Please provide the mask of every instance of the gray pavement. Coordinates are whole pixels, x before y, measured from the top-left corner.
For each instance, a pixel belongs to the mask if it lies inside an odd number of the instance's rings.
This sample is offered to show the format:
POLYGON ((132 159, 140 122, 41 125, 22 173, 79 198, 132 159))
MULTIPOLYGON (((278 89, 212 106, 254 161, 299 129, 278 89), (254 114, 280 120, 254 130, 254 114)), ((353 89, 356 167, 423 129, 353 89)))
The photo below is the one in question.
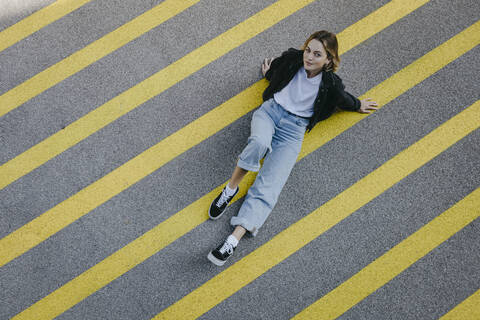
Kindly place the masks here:
POLYGON ((27 1, 15 0, 0 0, 0 8, 2 9, 0 12, 0 32, 29 16, 35 12, 42 9, 56 1, 54 0, 31 0, 27 1))
MULTIPOLYGON (((0 238, 5 236, 232 97, 260 79, 259 65, 264 57, 276 56, 289 47, 299 47, 312 31, 325 28, 338 33, 388 1, 326 1, 313 3, 257 36, 0 191, 0 238)), ((201 319, 233 319, 240 315, 246 319, 288 319, 330 291, 480 186, 480 134, 476 130, 440 155, 321 236, 203 315, 201 319)), ((115 252, 228 179, 248 136, 251 117, 250 113, 193 148, 0 269, 0 319, 9 319, 115 252)), ((480 98, 480 51, 477 47, 303 159, 296 165, 273 212, 256 237, 243 239, 231 260, 238 261, 390 159, 480 98)), ((218 1, 204 0, 0 118, 0 163, 6 162, 117 95, 269 5, 275 1, 218 1)), ((231 231, 228 222, 242 204, 238 200, 219 221, 207 221, 61 315, 58 319, 149 319, 222 271, 208 262, 205 255, 231 231)), ((480 288, 478 219, 396 278, 343 315, 341 319, 436 319, 480 288)), ((478 20, 480 7, 475 0, 432 1, 344 55, 339 73, 350 92, 359 96, 478 20)), ((97 1, 90 3, 0 53, 0 95, 160 2, 156 1, 136 1, 135 5, 121 1, 97 1)), ((0 16, 0 26, 10 25, 27 15, 31 8, 8 17, 0 16)))

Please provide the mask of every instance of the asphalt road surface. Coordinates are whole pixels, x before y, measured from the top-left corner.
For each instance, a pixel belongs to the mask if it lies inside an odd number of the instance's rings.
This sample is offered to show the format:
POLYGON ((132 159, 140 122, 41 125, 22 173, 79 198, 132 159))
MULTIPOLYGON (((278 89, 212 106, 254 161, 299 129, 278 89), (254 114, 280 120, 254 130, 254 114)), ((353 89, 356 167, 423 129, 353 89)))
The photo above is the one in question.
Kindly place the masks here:
POLYGON ((189 0, 36 0, 20 1, 0 0, 0 319, 384 319, 480 319, 480 46, 480 3, 476 0, 320 0, 249 0, 237 1, 189 0), (228 262, 220 268, 207 261, 207 253, 219 245, 232 230, 229 221, 236 214, 255 175, 250 172, 240 186, 240 191, 221 220, 208 220, 207 209, 229 178, 249 135, 251 114, 262 102, 261 93, 268 86, 259 69, 264 58, 277 56, 290 47, 300 48, 309 34, 324 29, 337 33, 342 61, 338 72, 349 92, 362 99, 370 97, 382 107, 371 114, 339 111, 305 135, 303 149, 271 215, 255 237, 245 236, 228 262))

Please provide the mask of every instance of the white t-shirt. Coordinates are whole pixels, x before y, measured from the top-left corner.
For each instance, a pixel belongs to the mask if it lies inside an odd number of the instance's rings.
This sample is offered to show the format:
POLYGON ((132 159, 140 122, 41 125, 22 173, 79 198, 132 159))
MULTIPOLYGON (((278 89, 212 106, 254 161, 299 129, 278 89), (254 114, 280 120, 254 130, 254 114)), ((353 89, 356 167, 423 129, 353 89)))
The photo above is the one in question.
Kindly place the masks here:
POLYGON ((316 76, 312 78, 307 78, 307 74, 303 66, 302 66, 291 81, 289 82, 287 86, 280 91, 274 94, 274 98, 277 103, 290 112, 303 117, 311 117, 313 114, 313 105, 321 82, 322 72, 321 72, 316 76))

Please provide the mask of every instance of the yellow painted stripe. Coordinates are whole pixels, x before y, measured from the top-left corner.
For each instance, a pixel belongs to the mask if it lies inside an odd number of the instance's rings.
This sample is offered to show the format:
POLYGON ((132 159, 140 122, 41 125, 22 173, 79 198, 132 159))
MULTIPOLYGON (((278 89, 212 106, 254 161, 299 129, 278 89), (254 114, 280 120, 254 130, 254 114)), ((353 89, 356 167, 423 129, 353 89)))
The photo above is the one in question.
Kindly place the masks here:
MULTIPOLYGON (((256 107, 261 101, 261 94, 267 83, 263 80, 256 83, 236 96, 188 125, 100 179, 17 230, 0 240, 0 266, 2 266, 35 246, 63 228, 140 180, 177 156, 206 139, 256 107)), ((365 24, 363 19, 354 24, 361 30, 365 24)), ((394 6, 405 6, 407 2, 397 1, 394 6)), ((375 12, 373 14, 380 20, 385 20, 375 12)), ((342 39, 343 32, 338 34, 338 38, 342 39)), ((351 48, 348 42, 344 47, 351 48)), ((386 26, 382 25, 378 32, 386 26)), ((412 11, 417 6, 411 6, 412 11)), ((357 121, 362 119, 357 117, 357 121)))
MULTIPOLYGON (((80 119, 9 161, 0 167, 0 190, 79 142, 100 129, 182 80, 229 51, 312 1, 291 1, 282 0, 266 9, 182 58, 150 78, 133 87, 80 119)), ((394 0, 343 31, 338 37, 341 44, 340 51, 345 52, 388 26, 427 2, 429 0, 394 0)), ((221 129, 224 121, 216 125, 216 121, 209 123, 205 121, 198 124, 204 127, 206 132, 215 132, 221 129)), ((247 93, 255 93, 264 89, 267 81, 259 81, 247 93)), ((250 108, 237 108, 240 113, 234 115, 244 114, 252 109, 258 103, 253 103, 250 108)), ((188 139, 191 135, 187 134, 184 139, 188 139)), ((2 108, 1 97, 0 98, 0 108, 2 108)), ((185 143, 179 145, 192 145, 185 143)), ((176 156, 171 154, 170 158, 176 156)))
MULTIPOLYGON (((117 278, 165 247, 206 220, 206 215, 199 215, 198 212, 204 212, 215 196, 221 191, 222 185, 157 226, 145 234, 121 249, 29 308, 22 313, 22 318, 32 314, 36 314, 45 309, 55 312, 62 312, 79 302, 117 278)), ((219 107, 225 108, 212 115, 208 122, 196 127, 198 131, 182 132, 175 139, 182 139, 186 137, 192 138, 203 135, 203 131, 209 128, 208 124, 215 126, 226 116, 238 109, 242 109, 246 105, 256 106, 260 102, 259 97, 264 87, 263 80, 219 107)), ((137 167, 144 165, 162 157, 162 154, 167 153, 164 148, 174 144, 186 145, 185 140, 172 140, 161 147, 153 154, 154 158, 138 162, 137 167)), ((255 176, 249 173, 242 182, 241 191, 236 198, 243 197, 248 186, 252 184, 255 176)), ((377 12, 386 12, 380 9, 365 18, 369 20, 372 15, 379 19, 383 19, 377 12)), ((361 29, 365 26, 363 19, 353 25, 361 29)), ((10 244, 4 244, 0 247, 9 248, 12 243, 16 243, 14 238, 10 244)), ((42 230, 35 226, 25 231, 42 230)), ((353 48, 346 42, 342 48, 353 48)), ((57 223, 53 215, 49 223, 57 223)), ((390 3, 383 7, 394 9, 390 3)), ((406 5, 406 2, 397 2, 397 5, 406 5)), ((56 212, 63 216, 69 212, 56 212)), ((342 40, 342 32, 337 35, 342 40)), ((370 36, 375 35, 374 30, 370 36)), ((242 111, 242 115, 248 111, 242 111)), ((48 227, 47 223, 42 227, 48 227)), ((336 117, 332 117, 327 122, 336 117)), ((400 19, 397 15, 396 19, 400 19)))
POLYGON ((92 0, 59 0, 37 11, 19 22, 0 32, 0 52, 32 34, 44 27, 66 15, 91 1, 92 0))
POLYGON ((465 136, 480 126, 480 101, 463 111, 408 148, 404 150, 377 169, 299 221, 295 223, 277 235, 268 242, 247 256, 208 281, 198 288, 157 315, 154 319, 194 319, 200 316, 239 290, 331 228, 413 172, 465 136))
POLYGON ((78 72, 98 60, 171 18, 191 6, 199 2, 201 0, 186 0, 182 1, 170 0, 165 0, 160 4, 85 47, 66 58, 46 69, 19 85, 0 96, 0 116, 2 116, 18 107, 39 94, 78 72))
MULTIPOLYGON (((476 292, 439 319, 443 320, 476 320, 480 319, 480 290, 477 290, 476 292)), ((480 205, 477 205, 477 209, 480 208, 480 205)))
POLYGON ((480 187, 449 209, 437 217, 383 255, 371 263, 349 279, 302 311, 291 319, 297 320, 318 319, 335 319, 391 280, 474 220, 480 215, 480 187))

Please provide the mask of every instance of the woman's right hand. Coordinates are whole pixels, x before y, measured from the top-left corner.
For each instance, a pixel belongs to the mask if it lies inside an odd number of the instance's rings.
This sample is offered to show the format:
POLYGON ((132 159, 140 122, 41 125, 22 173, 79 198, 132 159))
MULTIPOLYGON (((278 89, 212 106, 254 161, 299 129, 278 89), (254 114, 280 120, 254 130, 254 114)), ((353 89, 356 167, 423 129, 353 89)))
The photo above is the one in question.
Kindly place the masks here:
POLYGON ((270 68, 272 62, 274 58, 269 58, 264 59, 264 60, 262 64, 262 72, 263 76, 265 76, 267 72, 270 68))

